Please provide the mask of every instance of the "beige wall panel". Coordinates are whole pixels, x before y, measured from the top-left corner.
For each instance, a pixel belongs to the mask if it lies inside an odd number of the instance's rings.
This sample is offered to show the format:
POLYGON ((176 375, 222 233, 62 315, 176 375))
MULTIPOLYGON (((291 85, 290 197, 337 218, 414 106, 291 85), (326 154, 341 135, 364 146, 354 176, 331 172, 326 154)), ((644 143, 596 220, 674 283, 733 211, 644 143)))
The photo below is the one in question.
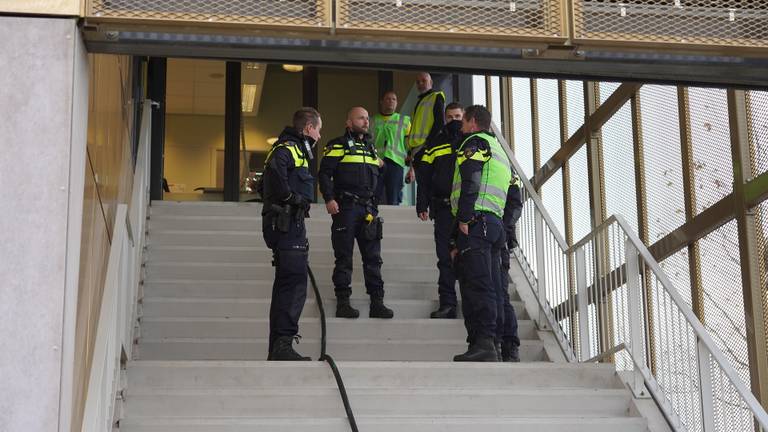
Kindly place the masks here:
POLYGON ((323 143, 344 133, 346 117, 348 109, 353 106, 362 106, 366 108, 371 116, 378 112, 378 76, 376 71, 370 71, 328 68, 321 68, 319 72, 319 109, 322 114, 324 123, 323 128, 323 143))
POLYGON ((395 71, 393 74, 393 78, 394 88, 398 95, 399 100, 400 104, 404 103, 407 97, 414 85, 417 73, 418 72, 402 71, 395 71))
POLYGON ((78 304, 77 309, 75 365, 73 391, 73 430, 80 430, 90 370, 90 366, 106 272, 108 254, 116 204, 128 202, 132 185, 133 166, 129 133, 131 105, 127 99, 130 78, 128 65, 130 61, 129 57, 108 55, 91 55, 89 76, 90 88, 87 141, 88 157, 85 173, 85 194, 83 218, 78 304))
POLYGON ((36 14, 52 15, 75 16, 82 16, 84 2, 80 0, 0 0, 0 12, 13 13, 36 14))
POLYGON ((130 188, 130 173, 132 163, 130 153, 129 124, 131 105, 128 99, 130 94, 127 90, 130 80, 129 69, 130 59, 126 56, 102 55, 91 55, 91 99, 89 109, 89 123, 88 148, 95 175, 96 182, 109 229, 111 233, 117 203, 126 202, 130 188))
POLYGON ((73 391, 73 400, 77 402, 74 407, 73 420, 74 430, 79 430, 82 420, 82 412, 91 360, 101 298, 105 277, 109 245, 108 233, 94 181, 92 168, 89 163, 86 169, 81 258, 80 271, 79 294, 77 312, 77 325, 75 347, 75 371, 73 391))

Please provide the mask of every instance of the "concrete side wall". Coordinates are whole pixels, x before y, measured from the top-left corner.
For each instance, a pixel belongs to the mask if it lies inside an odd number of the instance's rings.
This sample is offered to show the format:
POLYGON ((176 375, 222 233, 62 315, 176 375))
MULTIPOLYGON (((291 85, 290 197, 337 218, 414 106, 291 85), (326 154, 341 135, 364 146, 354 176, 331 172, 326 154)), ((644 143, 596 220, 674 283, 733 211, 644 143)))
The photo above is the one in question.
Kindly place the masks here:
POLYGON ((75 319, 79 265, 85 165, 85 133, 87 113, 87 57, 74 19, 0 17, 0 64, 4 65, 0 79, 0 177, 0 198, 4 211, 0 212, 0 332, 3 348, 0 355, 0 431, 68 431, 70 422, 75 319))

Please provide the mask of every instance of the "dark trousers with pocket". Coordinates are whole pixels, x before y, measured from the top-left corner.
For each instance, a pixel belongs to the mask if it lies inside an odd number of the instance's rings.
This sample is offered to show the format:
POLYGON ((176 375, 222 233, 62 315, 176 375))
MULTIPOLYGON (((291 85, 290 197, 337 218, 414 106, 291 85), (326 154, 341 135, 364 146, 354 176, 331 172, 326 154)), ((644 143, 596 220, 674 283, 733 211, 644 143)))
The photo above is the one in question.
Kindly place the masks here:
POLYGON ((509 279, 510 262, 511 256, 509 247, 511 243, 508 239, 506 246, 501 251, 501 287, 498 298, 501 303, 503 313, 499 320, 497 317, 497 340, 510 340, 515 346, 519 346, 520 342, 518 334, 518 324, 515 310, 510 301, 509 291, 510 277, 509 279))
POLYGON ((460 286, 462 298, 462 309, 470 343, 480 337, 497 338, 497 319, 499 314, 498 301, 501 279, 500 253, 505 244, 504 233, 500 219, 494 215, 484 213, 483 218, 469 225, 469 235, 459 233, 457 244, 462 275, 462 282, 460 286))
POLYGON ((382 259, 381 254, 381 238, 372 238, 365 233, 368 223, 365 219, 370 207, 351 201, 345 201, 340 203, 340 211, 332 217, 331 238, 334 251, 335 263, 332 278, 337 298, 349 298, 351 294, 351 288, 353 265, 353 248, 356 240, 362 257, 363 272, 367 294, 374 298, 384 298, 384 285, 381 274, 382 259))
POLYGON ((454 307, 457 305, 456 284, 456 276, 452 264, 450 253, 451 246, 450 243, 452 232, 454 219, 449 205, 433 202, 431 206, 434 225, 434 234, 436 254, 438 260, 437 265, 439 273, 438 282, 438 290, 440 306, 450 306, 454 307))
POLYGON ((308 244, 305 225, 303 217, 295 218, 290 224, 287 232, 280 232, 273 223, 274 214, 266 214, 263 218, 263 225, 262 229, 265 242, 273 253, 273 264, 275 272, 270 309, 270 320, 269 351, 271 352, 275 340, 282 336, 294 336, 298 334, 298 324, 307 296, 307 286, 308 244))

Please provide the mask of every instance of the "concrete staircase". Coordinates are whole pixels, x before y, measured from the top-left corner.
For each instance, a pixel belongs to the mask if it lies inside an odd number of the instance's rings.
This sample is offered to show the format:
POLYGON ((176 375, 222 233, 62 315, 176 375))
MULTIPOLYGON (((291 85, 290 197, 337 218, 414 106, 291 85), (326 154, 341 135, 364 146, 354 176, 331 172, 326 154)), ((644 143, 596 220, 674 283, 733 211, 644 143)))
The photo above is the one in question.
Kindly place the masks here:
MULTIPOLYGON (((260 204, 154 202, 151 210, 139 339, 128 367, 122 430, 139 432, 333 431, 349 431, 337 387, 327 364, 319 362, 293 363, 265 362, 268 328, 268 313, 273 273, 270 254, 261 237, 260 204)), ((381 212, 386 224, 383 245, 385 301, 396 312, 393 320, 368 319, 359 255, 356 259, 352 302, 362 310, 358 320, 332 318, 335 307, 331 277, 333 255, 330 243, 330 218, 319 205, 314 207, 308 223, 311 262, 328 312, 328 351, 338 362, 361 431, 559 431, 648 431, 648 425, 611 365, 575 365, 564 363, 549 333, 539 332, 528 314, 536 309, 528 307, 514 288, 510 292, 519 317, 522 364, 458 364, 450 362, 453 355, 466 350, 463 320, 429 320, 429 312, 437 307, 436 270, 431 223, 417 221, 413 208, 384 207, 381 212)), ((311 288, 299 328, 303 338, 296 350, 317 359, 320 342, 319 315, 311 288)))

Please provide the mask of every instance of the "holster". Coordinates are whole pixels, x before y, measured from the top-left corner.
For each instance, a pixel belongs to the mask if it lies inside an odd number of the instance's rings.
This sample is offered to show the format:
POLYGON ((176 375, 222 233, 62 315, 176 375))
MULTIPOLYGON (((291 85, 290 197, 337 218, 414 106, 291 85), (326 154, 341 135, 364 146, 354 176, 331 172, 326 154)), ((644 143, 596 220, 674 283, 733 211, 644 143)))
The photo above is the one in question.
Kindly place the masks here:
POLYGON ((293 220, 292 213, 292 209, 290 205, 280 205, 272 204, 271 207, 273 215, 272 225, 274 230, 284 233, 288 232, 290 230, 290 226, 293 220))

